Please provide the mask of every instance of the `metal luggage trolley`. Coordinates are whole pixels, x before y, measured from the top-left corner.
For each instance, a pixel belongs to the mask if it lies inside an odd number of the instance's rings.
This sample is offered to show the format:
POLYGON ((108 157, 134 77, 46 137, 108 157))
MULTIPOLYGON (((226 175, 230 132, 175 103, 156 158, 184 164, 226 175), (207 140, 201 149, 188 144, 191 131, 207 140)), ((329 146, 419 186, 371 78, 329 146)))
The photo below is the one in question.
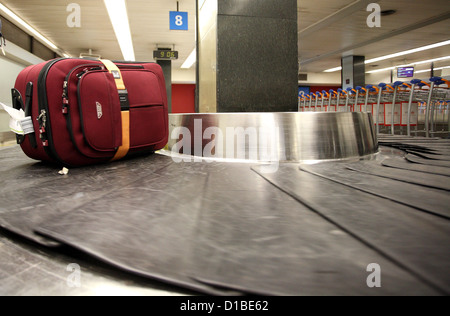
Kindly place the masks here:
POLYGON ((409 94, 405 92, 405 88, 409 88, 404 82, 398 81, 391 85, 386 85, 387 89, 386 97, 387 101, 384 104, 384 113, 385 119, 384 126, 391 126, 391 134, 395 136, 395 126, 401 126, 401 103, 398 101, 409 101, 409 94))
POLYGON ((347 112, 348 108, 348 94, 345 90, 341 89, 337 89, 337 99, 336 112, 347 112))
POLYGON ((390 103, 392 104, 394 96, 394 88, 389 85, 384 83, 380 83, 379 86, 378 96, 374 111, 374 117, 376 128, 377 134, 381 133, 380 132, 380 125, 386 126, 386 119, 385 115, 386 109, 386 104, 390 103))
POLYGON ((323 90, 322 93, 322 111, 324 112, 328 112, 329 108, 330 100, 330 95, 327 91, 323 90))
POLYGON ((303 104, 302 111, 305 112, 307 111, 307 107, 309 104, 310 100, 310 96, 308 94, 304 94, 303 97, 303 104))
POLYGON ((354 112, 355 108, 355 103, 357 100, 357 91, 354 89, 350 87, 346 88, 347 94, 346 107, 345 112, 354 112))
POLYGON ((322 112, 324 108, 324 96, 322 92, 316 92, 315 112, 322 112))
POLYGON ((394 89, 393 103, 395 103, 395 113, 397 113, 396 117, 391 115, 391 134, 394 135, 395 133, 395 126, 400 126, 400 130, 403 135, 403 126, 411 126, 412 114, 415 119, 417 112, 417 108, 414 103, 409 106, 409 102, 411 94, 411 89, 412 87, 409 83, 398 81, 394 83, 394 89))
POLYGON ((358 86, 355 88, 356 92, 355 101, 353 111, 356 112, 365 112, 365 105, 367 104, 366 102, 368 95, 368 91, 366 88, 359 86, 358 86))
POLYGON ((329 90, 328 108, 328 112, 337 112, 338 109, 337 109, 339 101, 339 93, 335 91, 332 89, 329 90))
POLYGON ((363 112, 368 112, 372 113, 373 116, 374 114, 374 110, 376 103, 377 105, 378 99, 379 87, 377 86, 371 85, 367 85, 365 89, 367 92, 365 96, 365 101, 363 109, 363 112))
POLYGON ((304 93, 301 93, 299 96, 299 107, 298 111, 300 112, 304 112, 306 105, 307 99, 308 101, 309 96, 304 93))
POLYGON ((427 103, 425 119, 425 129, 426 137, 430 137, 432 135, 450 132, 450 123, 448 115, 448 102, 445 102, 450 99, 450 81, 447 80, 440 77, 434 77, 430 79, 431 84, 427 103), (436 127, 437 123, 443 124, 444 122, 447 123, 448 131, 440 130, 442 131, 436 131, 436 127), (445 119, 445 113, 444 106, 445 104, 447 115, 447 119, 445 119), (438 117, 435 115, 439 113, 442 112, 442 117, 438 117), (442 85, 446 85, 446 87, 441 87, 442 85), (439 104, 442 107, 438 108, 439 104))
POLYGON ((422 80, 418 79, 411 80, 410 93, 408 105, 407 123, 406 121, 407 129, 407 135, 411 137, 411 127, 415 126, 414 132, 416 137, 419 132, 425 132, 425 129, 421 131, 418 130, 419 122, 425 122, 425 114, 427 106, 428 99, 430 95, 430 84, 422 80))
POLYGON ((315 93, 311 92, 310 93, 309 106, 308 111, 311 112, 315 112, 315 109, 316 97, 315 93))
POLYGON ((409 83, 411 84, 403 83, 403 85, 409 87, 408 94, 409 92, 408 103, 402 101, 401 118, 401 125, 407 127, 407 136, 411 136, 411 127, 414 126, 416 135, 417 136, 419 120, 419 103, 424 102, 428 99, 429 90, 423 89, 425 86, 429 86, 429 84, 419 79, 414 79, 409 83))

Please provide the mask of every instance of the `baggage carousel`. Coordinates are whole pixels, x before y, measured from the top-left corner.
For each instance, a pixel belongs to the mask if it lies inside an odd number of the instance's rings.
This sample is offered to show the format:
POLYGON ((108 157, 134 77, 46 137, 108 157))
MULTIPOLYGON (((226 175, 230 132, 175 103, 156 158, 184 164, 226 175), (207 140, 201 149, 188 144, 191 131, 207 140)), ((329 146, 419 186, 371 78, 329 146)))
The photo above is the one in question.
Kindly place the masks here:
POLYGON ((450 139, 374 135, 372 115, 361 113, 263 113, 259 114, 206 114, 170 115, 170 140, 166 149, 156 153, 107 164, 69 170, 68 175, 59 175, 59 167, 34 161, 26 157, 18 146, 0 149, 0 295, 254 295, 448 295, 450 291, 450 207, 450 139), (372 287, 374 264, 379 267, 377 285, 372 287), (77 279, 72 277, 77 268, 81 269, 77 279))

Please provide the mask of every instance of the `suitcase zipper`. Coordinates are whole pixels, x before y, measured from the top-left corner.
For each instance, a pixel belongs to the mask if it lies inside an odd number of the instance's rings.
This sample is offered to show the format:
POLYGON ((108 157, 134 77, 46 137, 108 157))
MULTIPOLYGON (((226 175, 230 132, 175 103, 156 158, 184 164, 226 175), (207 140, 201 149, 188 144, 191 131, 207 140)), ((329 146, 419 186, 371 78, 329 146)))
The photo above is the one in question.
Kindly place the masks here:
POLYGON ((40 114, 37 119, 39 123, 39 126, 40 138, 44 147, 48 147, 48 140, 45 135, 46 135, 46 127, 47 117, 46 112, 45 110, 41 110, 40 114))
POLYGON ((97 64, 85 64, 83 65, 79 65, 70 70, 67 75, 63 84, 62 107, 62 112, 66 118, 66 123, 68 132, 70 136, 72 143, 81 154, 82 152, 78 147, 74 137, 72 121, 70 110, 69 91, 69 82, 70 78, 77 70, 82 69, 82 71, 75 75, 79 80, 82 76, 93 69, 101 70, 105 68, 97 64))
POLYGON ((68 75, 67 75, 63 84, 62 106, 62 113, 65 115, 69 114, 69 108, 68 89, 68 85, 70 77, 76 70, 80 68, 84 68, 82 72, 81 72, 76 75, 79 80, 85 73, 95 70, 101 70, 105 68, 97 65, 89 64, 85 64, 87 65, 80 65, 76 67, 69 71, 68 75))
POLYGON ((44 151, 49 157, 51 159, 63 165, 67 165, 60 159, 54 147, 51 128, 50 124, 47 125, 46 123, 49 119, 48 106, 48 102, 46 88, 46 81, 50 68, 58 62, 67 59, 65 58, 58 58, 46 64, 41 71, 38 78, 38 103, 39 115, 37 119, 39 121, 40 131, 40 137, 44 151))

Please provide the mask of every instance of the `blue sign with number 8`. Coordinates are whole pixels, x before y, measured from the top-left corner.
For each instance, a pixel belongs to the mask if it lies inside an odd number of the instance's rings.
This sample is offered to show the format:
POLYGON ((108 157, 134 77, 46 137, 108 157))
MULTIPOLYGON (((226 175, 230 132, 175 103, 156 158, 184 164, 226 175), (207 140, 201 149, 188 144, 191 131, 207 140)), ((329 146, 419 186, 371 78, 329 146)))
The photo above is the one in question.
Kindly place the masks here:
POLYGON ((188 12, 170 11, 170 30, 188 30, 188 12))

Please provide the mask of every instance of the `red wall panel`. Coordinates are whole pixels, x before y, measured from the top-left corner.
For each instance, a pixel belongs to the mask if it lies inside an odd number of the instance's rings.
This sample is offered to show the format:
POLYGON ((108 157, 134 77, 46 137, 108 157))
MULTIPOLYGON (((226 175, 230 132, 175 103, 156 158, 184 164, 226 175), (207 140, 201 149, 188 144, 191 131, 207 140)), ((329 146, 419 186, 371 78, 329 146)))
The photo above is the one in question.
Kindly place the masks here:
POLYGON ((172 84, 172 113, 195 113, 195 94, 196 84, 172 84))
POLYGON ((317 92, 322 92, 324 90, 328 92, 331 89, 336 90, 342 87, 340 86, 311 86, 310 88, 310 92, 316 93, 317 92))

